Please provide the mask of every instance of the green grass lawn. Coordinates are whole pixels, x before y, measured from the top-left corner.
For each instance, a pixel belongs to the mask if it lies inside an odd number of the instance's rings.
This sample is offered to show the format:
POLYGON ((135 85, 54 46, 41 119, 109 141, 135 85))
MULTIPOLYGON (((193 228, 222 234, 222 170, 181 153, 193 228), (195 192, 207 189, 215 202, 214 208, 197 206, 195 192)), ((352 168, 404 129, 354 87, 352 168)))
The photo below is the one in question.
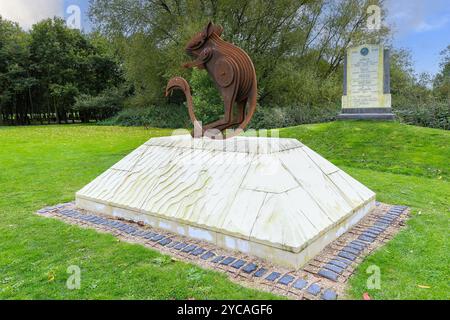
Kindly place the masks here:
MULTIPOLYGON (((73 200, 75 192, 125 155, 151 137, 171 134, 171 130, 93 126, 68 125, 7 128, 0 128, 0 299, 51 299, 55 298, 108 299, 112 298, 125 299, 254 299, 277 298, 270 294, 243 288, 229 281, 224 274, 201 269, 193 265, 174 261, 167 257, 138 245, 124 243, 109 235, 68 225, 60 221, 35 215, 34 211, 45 206, 73 200), (65 284, 68 277, 66 270, 69 265, 77 265, 81 268, 82 285, 80 290, 68 290, 65 284)), ((350 282, 349 297, 358 298, 366 291, 375 299, 449 299, 449 256, 448 240, 450 209, 450 132, 383 122, 336 122, 282 129, 281 136, 297 138, 377 192, 378 200, 390 203, 409 205, 413 210, 413 216, 408 222, 408 226, 387 245, 366 259, 350 282), (375 264, 381 268, 381 290, 366 290, 366 267, 375 264)))

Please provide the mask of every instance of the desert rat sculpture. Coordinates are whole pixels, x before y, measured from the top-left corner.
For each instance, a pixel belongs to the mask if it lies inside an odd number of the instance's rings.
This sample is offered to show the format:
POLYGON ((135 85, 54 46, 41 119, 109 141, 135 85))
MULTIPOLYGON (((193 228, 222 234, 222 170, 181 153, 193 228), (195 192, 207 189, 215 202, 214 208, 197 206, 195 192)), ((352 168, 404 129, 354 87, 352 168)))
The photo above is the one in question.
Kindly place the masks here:
MULTIPOLYGON (((234 127, 235 131, 225 137, 228 138, 240 134, 250 121, 255 111, 257 102, 257 84, 255 68, 250 58, 246 52, 232 44, 225 41, 220 37, 223 31, 222 27, 209 22, 202 32, 198 33, 190 40, 185 49, 187 54, 194 58, 195 60, 184 65, 185 68, 195 67, 202 69, 206 69, 219 91, 224 101, 224 118, 207 124, 202 127, 196 118, 193 106, 190 88, 186 80, 181 77, 175 77, 168 81, 166 89, 166 96, 170 94, 174 89, 182 90, 186 96, 189 115, 194 125, 193 137, 202 137, 207 129, 216 129, 223 133, 226 129, 234 127)), ((222 137, 222 135, 213 135, 216 139, 222 137)))

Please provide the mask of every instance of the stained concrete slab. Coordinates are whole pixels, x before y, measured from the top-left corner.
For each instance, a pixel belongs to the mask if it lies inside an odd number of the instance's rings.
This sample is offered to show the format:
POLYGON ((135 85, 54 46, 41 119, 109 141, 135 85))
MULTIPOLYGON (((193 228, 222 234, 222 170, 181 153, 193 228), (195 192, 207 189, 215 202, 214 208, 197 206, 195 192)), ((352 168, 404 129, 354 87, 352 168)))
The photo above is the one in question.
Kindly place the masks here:
POLYGON ((194 139, 189 136, 173 136, 150 139, 76 193, 76 205, 80 208, 112 216, 143 223, 195 239, 207 241, 224 248, 254 255, 281 265, 298 268, 305 264, 328 244, 341 235, 375 207, 375 193, 297 140, 272 138, 238 137, 226 140, 194 139))

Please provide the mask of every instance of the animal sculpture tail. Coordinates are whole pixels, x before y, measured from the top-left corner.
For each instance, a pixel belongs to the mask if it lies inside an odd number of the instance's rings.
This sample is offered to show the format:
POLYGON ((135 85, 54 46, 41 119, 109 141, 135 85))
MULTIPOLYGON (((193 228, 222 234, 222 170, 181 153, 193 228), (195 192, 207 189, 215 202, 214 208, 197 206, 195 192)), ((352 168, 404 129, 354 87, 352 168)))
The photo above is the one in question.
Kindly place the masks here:
MULTIPOLYGON (((198 121, 195 114, 194 109, 190 87, 188 83, 184 78, 180 77, 175 77, 170 79, 166 87, 165 95, 168 96, 172 93, 173 90, 181 90, 184 94, 186 99, 189 116, 194 126, 194 130, 192 134, 195 137, 199 137, 203 136, 205 131, 204 127, 208 127, 208 123, 204 126, 198 121)), ((245 127, 250 121, 253 115, 256 108, 257 102, 257 91, 255 86, 251 91, 248 98, 248 103, 249 105, 246 113, 247 99, 238 103, 239 108, 237 121, 234 124, 238 125, 234 132, 228 134, 225 138, 229 138, 238 135, 243 131, 245 127)), ((227 128, 215 128, 222 131, 227 128)))

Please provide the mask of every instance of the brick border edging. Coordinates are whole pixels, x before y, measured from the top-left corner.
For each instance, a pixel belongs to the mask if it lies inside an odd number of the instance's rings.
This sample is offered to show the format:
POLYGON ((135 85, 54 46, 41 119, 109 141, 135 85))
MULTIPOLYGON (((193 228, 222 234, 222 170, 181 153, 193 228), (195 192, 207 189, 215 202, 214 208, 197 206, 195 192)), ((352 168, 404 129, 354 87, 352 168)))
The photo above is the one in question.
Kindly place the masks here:
POLYGON ((128 221, 76 208, 72 202, 40 209, 37 213, 44 216, 57 218, 71 224, 94 229, 98 231, 109 233, 128 242, 139 243, 181 260, 188 261, 209 269, 218 270, 226 273, 232 281, 244 286, 266 291, 296 299, 318 300, 316 299, 333 300, 344 294, 346 282, 358 265, 362 262, 365 257, 388 241, 400 230, 409 214, 408 208, 404 206, 391 206, 377 202, 376 208, 349 230, 322 250, 319 254, 312 259, 301 269, 297 271, 278 266, 259 258, 224 249, 207 242, 193 239, 138 223, 128 221))

